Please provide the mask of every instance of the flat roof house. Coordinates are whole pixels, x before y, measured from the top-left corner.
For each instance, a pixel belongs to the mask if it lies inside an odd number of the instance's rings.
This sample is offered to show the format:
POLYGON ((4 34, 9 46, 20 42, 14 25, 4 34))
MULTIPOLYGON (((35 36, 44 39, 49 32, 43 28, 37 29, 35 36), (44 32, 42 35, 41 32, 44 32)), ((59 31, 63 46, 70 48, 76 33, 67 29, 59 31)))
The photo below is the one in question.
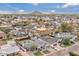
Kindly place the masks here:
POLYGON ((47 49, 50 45, 49 46, 48 42, 46 42, 39 38, 33 37, 32 36, 31 40, 29 40, 21 41, 20 44, 25 48, 29 50, 30 50, 33 45, 35 45, 37 49, 43 50, 41 49, 47 49))
POLYGON ((42 40, 42 39, 35 37, 31 39, 33 42, 34 40, 34 42, 37 46, 38 49, 45 49, 50 46, 48 42, 42 40))
POLYGON ((28 40, 24 41, 20 42, 20 43, 25 49, 30 50, 33 45, 37 45, 31 40, 28 40))
POLYGON ((59 39, 66 38, 70 38, 71 41, 75 40, 76 36, 73 34, 67 32, 63 33, 65 32, 62 33, 62 32, 55 34, 55 38, 56 37, 59 39))
POLYGON ((18 46, 9 44, 5 44, 7 45, 2 45, 0 49, 0 55, 13 55, 19 52, 20 50, 18 46))
POLYGON ((25 31, 19 30, 12 30, 11 33, 16 40, 19 40, 30 39, 30 37, 25 31))

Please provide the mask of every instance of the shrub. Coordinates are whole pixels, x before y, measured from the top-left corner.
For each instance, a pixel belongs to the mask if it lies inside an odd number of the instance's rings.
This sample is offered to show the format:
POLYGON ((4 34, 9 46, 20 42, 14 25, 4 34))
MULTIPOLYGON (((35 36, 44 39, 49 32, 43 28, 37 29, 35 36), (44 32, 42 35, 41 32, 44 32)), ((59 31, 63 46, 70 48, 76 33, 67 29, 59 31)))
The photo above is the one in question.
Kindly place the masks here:
POLYGON ((75 52, 69 52, 70 56, 79 56, 79 54, 73 53, 75 52))
POLYGON ((36 56, 42 56, 43 54, 39 51, 38 51, 34 53, 36 56))
POLYGON ((68 38, 63 38, 61 42, 61 44, 63 44, 65 46, 69 46, 71 43, 70 39, 68 38))

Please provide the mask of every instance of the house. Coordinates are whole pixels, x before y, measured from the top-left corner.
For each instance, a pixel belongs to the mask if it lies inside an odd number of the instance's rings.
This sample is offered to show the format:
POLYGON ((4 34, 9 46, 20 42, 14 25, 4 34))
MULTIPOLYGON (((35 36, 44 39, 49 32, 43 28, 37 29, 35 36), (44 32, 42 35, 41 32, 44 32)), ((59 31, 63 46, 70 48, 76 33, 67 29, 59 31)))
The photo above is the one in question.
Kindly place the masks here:
POLYGON ((45 49, 49 47, 49 43, 45 41, 44 41, 41 39, 36 37, 32 37, 31 40, 34 41, 34 42, 37 46, 38 49, 45 49))
POLYGON ((14 45, 13 46, 13 42, 12 45, 10 42, 10 45, 8 41, 8 44, 4 45, 3 44, 0 48, 0 55, 13 55, 19 52, 20 50, 18 46, 14 45))
POLYGON ((47 29, 42 27, 40 28, 35 29, 40 32, 48 31, 47 30, 47 29))
POLYGON ((41 37, 41 39, 49 43, 50 44, 55 44, 58 40, 59 39, 55 37, 45 36, 46 37, 41 37))
POLYGON ((43 50, 41 49, 47 49, 50 45, 46 42, 39 38, 33 37, 32 36, 31 40, 27 40, 23 41, 20 42, 21 45, 28 50, 30 50, 33 45, 35 45, 37 49, 43 50))
POLYGON ((14 39, 19 40, 30 39, 30 37, 27 33, 26 31, 22 30, 12 30, 10 33, 13 35, 14 39))
POLYGON ((16 42, 14 40, 10 40, 6 42, 8 43, 6 44, 11 45, 16 45, 16 42))
POLYGON ((52 21, 52 25, 55 29, 56 28, 60 27, 61 24, 60 23, 56 21, 52 21))
POLYGON ((65 38, 70 38, 71 40, 75 40, 76 36, 75 35, 71 33, 65 32, 62 33, 61 31, 60 33, 56 33, 55 36, 56 37, 60 39, 65 38))
POLYGON ((47 28, 41 27, 42 28, 37 28, 36 31, 40 36, 44 36, 49 34, 50 32, 47 28))
POLYGON ((6 34, 4 32, 0 31, 0 40, 5 39, 6 38, 6 34))
POLYGON ((33 45, 35 45, 35 43, 31 40, 24 40, 26 41, 21 41, 20 43, 25 49, 30 50, 33 45))

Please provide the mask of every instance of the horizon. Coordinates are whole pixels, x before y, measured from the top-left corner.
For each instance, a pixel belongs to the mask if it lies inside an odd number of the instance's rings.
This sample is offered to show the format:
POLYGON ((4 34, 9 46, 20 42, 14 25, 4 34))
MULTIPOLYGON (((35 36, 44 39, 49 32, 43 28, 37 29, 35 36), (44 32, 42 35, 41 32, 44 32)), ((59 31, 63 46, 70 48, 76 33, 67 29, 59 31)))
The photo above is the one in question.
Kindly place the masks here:
POLYGON ((0 3, 0 13, 17 13, 15 12, 20 13, 26 12, 27 13, 35 11, 39 11, 45 13, 71 13, 69 14, 75 13, 79 13, 79 4, 77 3, 0 3))

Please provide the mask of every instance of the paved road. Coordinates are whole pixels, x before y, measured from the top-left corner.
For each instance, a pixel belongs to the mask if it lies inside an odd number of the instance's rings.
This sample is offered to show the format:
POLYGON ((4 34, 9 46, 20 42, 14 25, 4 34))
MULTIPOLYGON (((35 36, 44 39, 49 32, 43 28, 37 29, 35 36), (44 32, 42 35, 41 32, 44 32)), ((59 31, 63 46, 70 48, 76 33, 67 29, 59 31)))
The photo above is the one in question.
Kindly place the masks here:
POLYGON ((79 50, 79 43, 76 43, 75 45, 68 47, 68 51, 74 51, 79 50))

